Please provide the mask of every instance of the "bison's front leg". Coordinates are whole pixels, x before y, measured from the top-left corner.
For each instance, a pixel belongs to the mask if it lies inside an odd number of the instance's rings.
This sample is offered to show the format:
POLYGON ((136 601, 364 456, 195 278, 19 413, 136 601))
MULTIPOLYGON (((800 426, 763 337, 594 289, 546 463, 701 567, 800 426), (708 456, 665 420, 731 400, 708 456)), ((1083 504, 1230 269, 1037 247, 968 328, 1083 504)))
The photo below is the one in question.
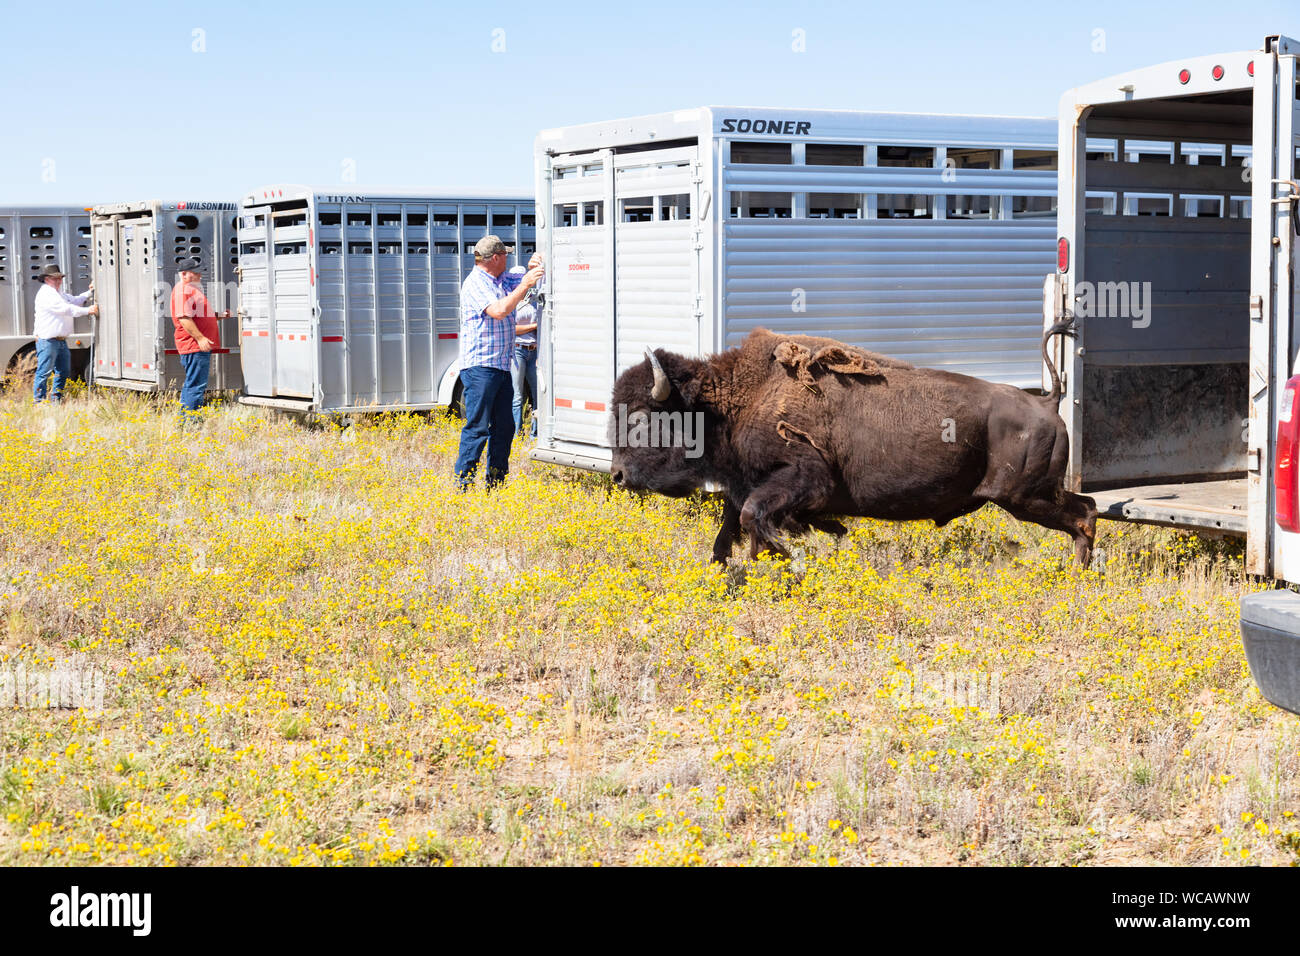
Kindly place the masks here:
POLYGON ((724 497, 724 506, 722 524, 714 543, 712 561, 716 563, 725 564, 741 532, 740 510, 729 497, 724 497))
POLYGON ((820 511, 827 503, 834 486, 833 478, 819 456, 783 466, 774 471, 747 496, 739 517, 741 527, 750 537, 750 558, 755 560, 761 551, 766 550, 788 557, 788 553, 774 542, 779 529, 796 514, 812 516, 820 511))

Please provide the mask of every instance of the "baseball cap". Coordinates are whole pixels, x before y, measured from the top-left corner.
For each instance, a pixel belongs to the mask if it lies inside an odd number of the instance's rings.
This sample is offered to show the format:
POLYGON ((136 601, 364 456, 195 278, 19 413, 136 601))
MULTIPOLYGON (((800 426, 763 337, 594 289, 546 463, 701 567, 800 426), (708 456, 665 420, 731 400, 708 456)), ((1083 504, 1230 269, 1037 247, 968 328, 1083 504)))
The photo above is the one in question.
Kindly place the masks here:
POLYGON ((509 253, 514 251, 514 246, 507 246, 497 235, 486 235, 475 244, 474 253, 476 260, 486 259, 498 253, 503 252, 509 253))

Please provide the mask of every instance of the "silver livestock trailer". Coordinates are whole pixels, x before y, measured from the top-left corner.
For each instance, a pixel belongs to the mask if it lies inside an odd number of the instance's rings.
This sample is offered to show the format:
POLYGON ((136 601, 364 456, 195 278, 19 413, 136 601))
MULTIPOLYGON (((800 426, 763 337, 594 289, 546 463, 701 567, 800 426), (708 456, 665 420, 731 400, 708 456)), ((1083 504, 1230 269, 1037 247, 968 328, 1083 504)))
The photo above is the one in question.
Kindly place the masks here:
POLYGON ((219 391, 239 389, 242 383, 236 322, 233 315, 237 305, 237 206, 234 202, 152 201, 101 204, 92 208, 91 224, 94 246, 94 275, 100 312, 96 321, 95 384, 151 392, 180 389, 184 376, 176 346, 170 308, 171 292, 179 280, 178 265, 191 257, 199 260, 205 295, 218 316, 229 309, 232 318, 218 320, 220 347, 214 350, 208 388, 219 391))
POLYGON ((253 190, 242 199, 239 222, 241 336, 245 389, 241 402, 309 412, 352 412, 391 409, 425 409, 453 403, 458 393, 459 286, 474 266, 473 246, 482 235, 495 233, 515 249, 510 265, 526 262, 535 249, 534 203, 521 192, 403 191, 341 192, 337 189, 280 185, 253 190))
POLYGON ((1056 346, 1067 386, 1061 411, 1070 436, 1069 488, 1095 496, 1100 511, 1110 517, 1245 537, 1245 571, 1272 581, 1277 589, 1248 594, 1241 601, 1240 621, 1247 660, 1265 698, 1300 713, 1300 542, 1300 288, 1295 277, 1300 216, 1300 42, 1271 35, 1258 50, 1189 57, 1106 78, 1065 92, 1059 105, 1060 197, 1057 269, 1045 285, 1044 322, 1074 317, 1074 337, 1056 346))
MULTIPOLYGON (((79 294, 85 291, 91 281, 90 217, 86 206, 13 205, 0 207, 0 376, 25 353, 34 352, 34 299, 39 287, 34 277, 47 265, 58 264, 67 275, 63 291, 79 294)), ((93 338, 92 317, 74 320, 74 333, 68 341, 72 354, 72 375, 79 378, 87 370, 93 338)))
POLYGON ((642 359, 647 345, 699 356, 733 346, 755 327, 832 337, 912 361, 1028 388, 1041 387, 1041 283, 1053 262, 1056 180, 1056 123, 1050 119, 712 107, 543 131, 535 143, 540 248, 548 264, 539 359, 540 427, 535 459, 607 471, 607 405, 616 374, 642 359))

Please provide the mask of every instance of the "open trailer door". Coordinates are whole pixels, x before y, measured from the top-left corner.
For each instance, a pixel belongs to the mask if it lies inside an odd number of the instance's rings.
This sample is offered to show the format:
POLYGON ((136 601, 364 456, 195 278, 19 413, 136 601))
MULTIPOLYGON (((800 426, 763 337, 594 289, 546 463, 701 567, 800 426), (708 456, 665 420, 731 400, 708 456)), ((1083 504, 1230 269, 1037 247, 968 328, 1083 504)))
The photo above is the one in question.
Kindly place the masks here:
MULTIPOLYGON (((1250 310, 1250 484, 1247 571, 1300 584, 1300 376, 1297 361, 1300 332, 1297 323, 1295 252, 1300 219, 1296 156, 1300 146, 1300 105, 1297 101, 1297 60, 1300 44, 1286 37, 1270 38, 1264 51, 1254 60, 1255 84, 1252 203, 1253 219, 1250 310)), ((1281 707, 1300 714, 1300 593, 1285 588, 1248 595, 1240 604, 1243 642, 1252 675, 1266 698, 1281 707)))

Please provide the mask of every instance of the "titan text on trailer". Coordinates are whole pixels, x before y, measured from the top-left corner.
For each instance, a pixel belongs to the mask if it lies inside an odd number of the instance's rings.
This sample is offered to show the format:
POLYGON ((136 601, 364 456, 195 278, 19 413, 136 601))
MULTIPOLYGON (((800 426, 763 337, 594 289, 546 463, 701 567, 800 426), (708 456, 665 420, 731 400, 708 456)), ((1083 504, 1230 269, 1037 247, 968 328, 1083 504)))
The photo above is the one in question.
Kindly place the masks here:
POLYGON ((473 246, 483 235, 495 233, 515 249, 509 264, 524 264, 535 250, 533 201, 520 192, 384 191, 342 193, 335 187, 280 185, 256 189, 243 198, 239 218, 240 332, 245 388, 242 402, 308 412, 355 412, 391 409, 427 409, 453 403, 458 395, 459 288, 474 265, 473 246))

